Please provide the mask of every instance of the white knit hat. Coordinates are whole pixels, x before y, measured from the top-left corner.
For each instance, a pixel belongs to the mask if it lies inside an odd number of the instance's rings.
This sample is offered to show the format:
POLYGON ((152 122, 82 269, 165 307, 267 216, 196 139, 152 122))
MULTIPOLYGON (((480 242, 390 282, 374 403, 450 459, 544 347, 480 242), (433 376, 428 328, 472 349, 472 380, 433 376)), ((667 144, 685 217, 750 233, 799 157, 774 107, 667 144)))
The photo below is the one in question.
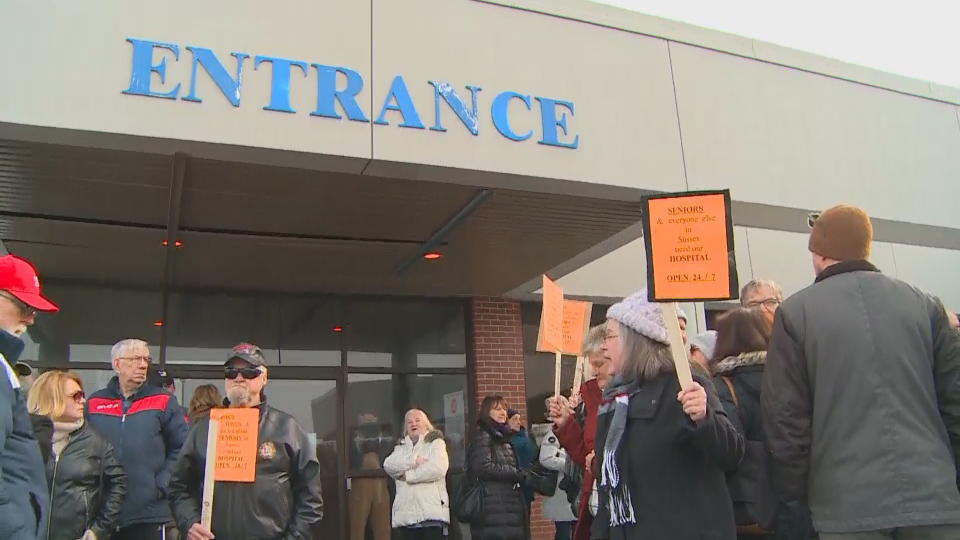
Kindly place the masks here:
POLYGON ((663 320, 663 312, 660 304, 647 301, 647 291, 644 289, 611 306, 606 313, 607 318, 615 320, 650 339, 670 346, 667 330, 663 320))
POLYGON ((689 339, 689 347, 691 351, 695 348, 700 350, 708 360, 712 359, 715 349, 717 341, 717 332, 713 330, 708 330, 689 339))

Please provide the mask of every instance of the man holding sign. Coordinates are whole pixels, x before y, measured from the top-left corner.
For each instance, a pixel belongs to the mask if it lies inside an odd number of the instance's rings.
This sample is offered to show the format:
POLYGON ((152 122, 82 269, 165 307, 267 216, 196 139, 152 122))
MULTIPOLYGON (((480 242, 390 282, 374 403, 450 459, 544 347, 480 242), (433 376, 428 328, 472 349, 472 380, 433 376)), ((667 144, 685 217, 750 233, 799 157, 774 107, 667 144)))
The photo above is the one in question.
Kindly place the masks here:
POLYGON ((263 390, 267 383, 267 367, 261 350, 254 345, 242 343, 233 348, 225 365, 225 403, 229 408, 211 410, 211 418, 200 420, 189 434, 170 483, 171 504, 179 527, 188 540, 251 538, 311 539, 311 527, 322 519, 322 503, 316 450, 301 427, 293 417, 266 404, 263 390), (216 459, 212 520, 210 528, 201 523, 201 506, 207 459, 216 459), (212 420, 218 424, 214 455, 208 456, 208 435, 212 420))

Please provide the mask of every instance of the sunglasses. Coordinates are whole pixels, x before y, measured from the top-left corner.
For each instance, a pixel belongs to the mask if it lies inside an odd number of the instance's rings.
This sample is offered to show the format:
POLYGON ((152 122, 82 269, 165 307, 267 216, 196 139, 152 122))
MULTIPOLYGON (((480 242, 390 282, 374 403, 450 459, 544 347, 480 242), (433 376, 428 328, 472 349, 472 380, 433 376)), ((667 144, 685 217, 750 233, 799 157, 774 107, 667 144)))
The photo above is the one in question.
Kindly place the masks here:
POLYGON ((80 402, 81 400, 85 399, 85 392, 81 390, 67 396, 69 398, 76 402, 80 402))
POLYGON ((255 367, 249 367, 247 368, 225 368, 224 372, 225 374, 225 378, 229 380, 235 379, 240 374, 244 379, 251 380, 257 378, 262 373, 260 369, 255 367))

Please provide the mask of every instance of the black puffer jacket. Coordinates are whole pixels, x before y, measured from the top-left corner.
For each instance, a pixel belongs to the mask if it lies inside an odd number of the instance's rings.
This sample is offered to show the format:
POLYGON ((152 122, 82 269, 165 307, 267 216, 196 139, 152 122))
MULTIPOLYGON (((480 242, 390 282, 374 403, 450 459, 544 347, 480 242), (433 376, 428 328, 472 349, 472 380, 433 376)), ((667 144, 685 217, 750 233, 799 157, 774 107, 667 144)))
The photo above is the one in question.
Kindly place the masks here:
POLYGON ((493 423, 490 419, 480 419, 468 451, 468 473, 476 475, 484 486, 483 511, 483 518, 471 524, 471 539, 476 540, 524 540, 529 538, 527 507, 521 486, 523 476, 513 449, 507 438, 493 423))
POLYGON ((47 540, 74 540, 83 536, 84 532, 90 528, 99 539, 107 539, 116 528, 127 491, 127 476, 115 453, 113 446, 84 422, 82 427, 70 434, 68 441, 58 457, 51 457, 46 464, 47 476, 50 488, 50 519, 47 540))
MULTIPOLYGON (((312 539, 311 528, 322 519, 321 489, 316 451, 303 430, 293 417, 266 404, 261 404, 254 483, 216 482, 211 531, 220 539, 312 539)), ((190 431, 174 470, 169 486, 171 505, 177 523, 184 538, 191 526, 200 521, 200 506, 210 417, 199 420, 190 431)))

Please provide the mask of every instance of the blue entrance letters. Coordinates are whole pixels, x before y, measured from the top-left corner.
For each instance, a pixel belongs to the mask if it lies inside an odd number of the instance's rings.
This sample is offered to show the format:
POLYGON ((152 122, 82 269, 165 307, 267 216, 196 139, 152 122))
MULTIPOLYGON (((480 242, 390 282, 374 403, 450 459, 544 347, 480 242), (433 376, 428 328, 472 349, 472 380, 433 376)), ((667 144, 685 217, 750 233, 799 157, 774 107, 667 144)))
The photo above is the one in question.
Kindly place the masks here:
MULTIPOLYGON (((123 94, 202 103, 204 98, 198 94, 197 81, 201 71, 207 75, 227 101, 235 107, 240 107, 244 80, 244 63, 251 55, 240 52, 231 52, 224 63, 212 49, 193 46, 182 47, 191 54, 189 81, 174 81, 169 75, 167 62, 180 62, 180 45, 144 39, 126 38, 132 47, 132 60, 129 86, 123 94), (188 83, 186 95, 179 97, 184 82, 188 83)), ((267 111, 298 113, 291 105, 291 78, 316 76, 316 109, 309 114, 314 117, 342 120, 344 114, 349 121, 370 122, 357 97, 364 89, 364 77, 351 68, 271 56, 256 55, 253 59, 253 71, 261 72, 261 64, 270 63, 270 100, 262 108, 267 111)), ((561 148, 578 149, 581 137, 571 125, 575 109, 574 102, 510 91, 495 93, 490 106, 491 121, 496 131, 507 140, 521 142, 533 138, 535 126, 540 125, 538 144, 561 148), (539 107, 539 123, 534 115, 534 100, 539 107)), ((446 132, 444 112, 449 126, 455 116, 470 134, 480 136, 479 109, 481 86, 465 85, 462 93, 450 82, 431 80, 424 83, 432 87, 434 119, 429 131, 446 132)), ((394 123, 403 128, 426 129, 403 75, 395 75, 392 80, 373 123, 384 126, 394 123)))

